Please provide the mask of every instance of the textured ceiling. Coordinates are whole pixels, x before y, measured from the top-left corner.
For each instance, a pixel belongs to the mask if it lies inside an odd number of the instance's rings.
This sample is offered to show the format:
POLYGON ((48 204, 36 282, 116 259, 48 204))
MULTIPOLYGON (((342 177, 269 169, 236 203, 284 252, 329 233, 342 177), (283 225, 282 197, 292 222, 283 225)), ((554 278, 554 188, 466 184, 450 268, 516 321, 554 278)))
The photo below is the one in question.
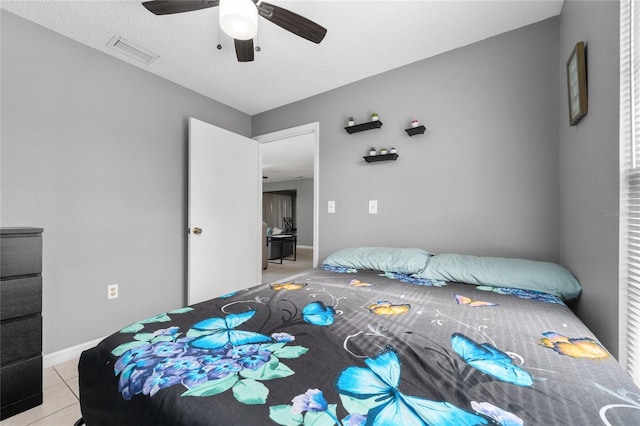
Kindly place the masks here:
POLYGON ((268 177, 262 182, 267 183, 314 178, 315 133, 302 135, 263 144, 261 150, 262 156, 263 176, 268 177))
POLYGON ((255 114, 311 96, 514 29, 558 15, 564 0, 370 1, 270 1, 319 23, 328 29, 327 36, 319 46, 287 32, 260 17, 257 43, 262 49, 251 63, 237 63, 232 40, 218 31, 218 8, 172 15, 156 16, 147 11, 139 1, 120 0, 106 1, 16 1, 2 0, 0 7, 66 36, 251 115, 255 114), (158 59, 148 66, 106 46, 114 36, 120 36, 158 55, 158 59), (222 50, 215 49, 219 41, 223 46, 222 50))

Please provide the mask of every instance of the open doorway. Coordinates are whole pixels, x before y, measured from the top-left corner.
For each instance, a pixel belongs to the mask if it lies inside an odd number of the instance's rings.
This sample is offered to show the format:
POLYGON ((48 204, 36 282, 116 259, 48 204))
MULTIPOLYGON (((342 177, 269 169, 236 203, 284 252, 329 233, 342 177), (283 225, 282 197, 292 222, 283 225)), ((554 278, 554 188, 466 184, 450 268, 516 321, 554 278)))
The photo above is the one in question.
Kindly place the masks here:
POLYGON ((318 122, 255 137, 260 144, 260 157, 262 178, 261 202, 263 209, 263 222, 267 223, 267 232, 265 248, 267 255, 265 261, 266 269, 263 269, 263 282, 271 282, 317 266, 317 241, 318 225, 317 221, 318 191, 318 122))
MULTIPOLYGON (((274 190, 270 190, 271 183, 263 182, 263 200, 262 205, 263 213, 262 217, 264 222, 266 222, 269 230, 276 230, 276 233, 290 234, 294 232, 297 236, 297 225, 298 220, 297 215, 298 206, 297 193, 297 187, 302 186, 304 191, 304 185, 300 185, 299 182, 285 181, 285 185, 291 185, 294 189, 274 190)), ((309 214, 313 211, 309 209, 309 214)), ((309 201, 312 202, 312 197, 309 201)))

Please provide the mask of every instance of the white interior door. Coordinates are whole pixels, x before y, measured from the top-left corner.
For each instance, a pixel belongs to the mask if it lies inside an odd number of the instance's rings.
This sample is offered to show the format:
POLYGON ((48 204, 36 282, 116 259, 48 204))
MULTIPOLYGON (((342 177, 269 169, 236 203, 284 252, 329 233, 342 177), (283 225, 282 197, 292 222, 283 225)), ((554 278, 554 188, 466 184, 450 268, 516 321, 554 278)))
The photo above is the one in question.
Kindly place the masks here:
POLYGON ((262 238, 260 195, 259 189, 261 184, 258 143, 253 140, 190 117, 189 124, 189 194, 188 217, 189 226, 188 249, 188 305, 193 304, 258 284, 261 276, 262 238))

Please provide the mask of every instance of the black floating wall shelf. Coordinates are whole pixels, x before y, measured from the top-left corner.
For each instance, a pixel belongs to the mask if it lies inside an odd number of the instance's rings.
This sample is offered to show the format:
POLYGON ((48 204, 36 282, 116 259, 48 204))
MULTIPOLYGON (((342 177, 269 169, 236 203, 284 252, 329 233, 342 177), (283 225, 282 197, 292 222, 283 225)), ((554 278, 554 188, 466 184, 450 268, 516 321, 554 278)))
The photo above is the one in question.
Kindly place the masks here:
POLYGON ((409 136, 412 136, 420 134, 424 134, 426 128, 424 125, 420 125, 420 126, 409 128, 405 129, 405 130, 409 136))
POLYGON ((381 127, 383 123, 381 121, 377 120, 376 121, 372 121, 360 124, 345 127, 345 130, 350 134, 354 133, 373 129, 381 127))
POLYGON ((396 153, 392 153, 394 154, 384 154, 374 155, 364 156, 365 161, 369 163, 373 162, 386 161, 394 161, 400 156, 396 153))

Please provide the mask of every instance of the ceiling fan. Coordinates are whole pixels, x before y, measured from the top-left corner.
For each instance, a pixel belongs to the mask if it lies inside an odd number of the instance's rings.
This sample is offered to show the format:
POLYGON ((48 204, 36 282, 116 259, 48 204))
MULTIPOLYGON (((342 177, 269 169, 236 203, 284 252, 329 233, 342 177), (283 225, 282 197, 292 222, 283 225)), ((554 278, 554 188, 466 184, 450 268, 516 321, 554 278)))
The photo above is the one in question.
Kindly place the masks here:
POLYGON ((249 62, 254 60, 254 54, 253 39, 257 33, 257 16, 259 15, 275 24, 292 33, 317 44, 321 42, 328 31, 323 27, 308 19, 281 7, 256 0, 152 0, 141 3, 145 8, 156 15, 162 15, 186 12, 220 6, 220 27, 228 35, 234 39, 236 55, 239 62, 249 62))

